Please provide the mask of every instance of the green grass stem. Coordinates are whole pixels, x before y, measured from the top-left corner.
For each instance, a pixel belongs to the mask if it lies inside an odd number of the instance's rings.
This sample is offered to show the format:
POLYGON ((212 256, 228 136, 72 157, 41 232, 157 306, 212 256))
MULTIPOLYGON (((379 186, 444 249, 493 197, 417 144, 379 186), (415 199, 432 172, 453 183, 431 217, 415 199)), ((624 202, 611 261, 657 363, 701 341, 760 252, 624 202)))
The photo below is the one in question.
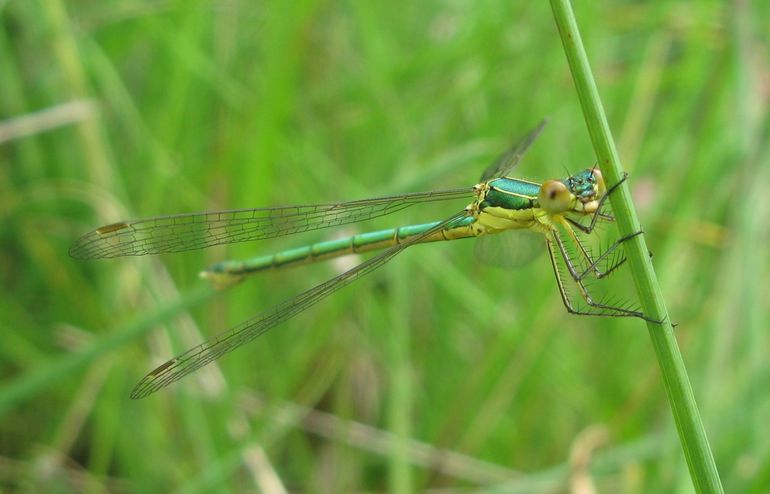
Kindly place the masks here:
MULTIPOLYGON (((646 316, 663 323, 647 322, 648 330, 657 356, 671 408, 695 489, 700 493, 714 493, 723 492, 722 486, 676 338, 650 258, 644 235, 639 235, 624 244, 625 250, 642 308, 646 316)), ((575 16, 568 0, 551 0, 551 4, 592 142, 603 173, 610 184, 619 182, 623 174, 620 162, 581 38, 575 16)), ((625 182, 610 198, 620 234, 625 236, 641 230, 628 187, 625 182)))

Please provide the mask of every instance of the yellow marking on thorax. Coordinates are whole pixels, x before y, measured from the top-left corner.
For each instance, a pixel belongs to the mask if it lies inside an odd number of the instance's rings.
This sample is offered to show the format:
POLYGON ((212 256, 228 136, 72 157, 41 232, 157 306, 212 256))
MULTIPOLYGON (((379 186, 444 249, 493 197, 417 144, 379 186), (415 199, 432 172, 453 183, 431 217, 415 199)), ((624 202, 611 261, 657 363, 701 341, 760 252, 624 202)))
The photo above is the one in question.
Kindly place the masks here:
POLYGON ((540 186, 541 185, 539 182, 535 182, 528 180, 510 176, 505 176, 501 178, 505 178, 532 185, 540 186))
POLYGON ((493 190, 498 193, 530 200, 535 200, 538 198, 535 196, 527 195, 495 187, 489 187, 488 190, 493 190))
POLYGON ((531 230, 549 236, 556 227, 556 224, 561 224, 563 220, 563 215, 550 213, 541 208, 537 208, 534 217, 533 223, 530 227, 531 230))
MULTIPOLYGON (((480 208, 480 203, 485 197, 490 188, 489 182, 484 182, 474 186, 475 192, 478 199, 467 207, 469 211, 477 220, 469 226, 475 236, 515 229, 523 229, 530 228, 533 223, 534 210, 531 208, 520 210, 515 210, 498 207, 487 207, 482 211, 480 208)), ((529 198, 529 196, 524 196, 506 191, 499 191, 522 197, 529 198)))
POLYGON ((529 228, 532 224, 534 220, 534 209, 517 210, 513 210, 497 207, 488 207, 481 211, 477 215, 477 223, 489 231, 500 231, 512 229, 520 229, 529 228))

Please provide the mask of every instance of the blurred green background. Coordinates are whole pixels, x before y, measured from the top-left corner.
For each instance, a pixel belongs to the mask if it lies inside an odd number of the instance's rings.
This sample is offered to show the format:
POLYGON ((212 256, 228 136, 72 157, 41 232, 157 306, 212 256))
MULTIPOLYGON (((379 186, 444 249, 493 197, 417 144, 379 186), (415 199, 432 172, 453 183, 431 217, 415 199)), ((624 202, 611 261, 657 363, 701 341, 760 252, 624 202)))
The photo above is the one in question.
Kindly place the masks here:
MULTIPOLYGON (((0 489, 9 492, 244 492, 692 492, 692 488, 645 327, 640 320, 579 318, 564 311, 545 255, 516 272, 491 269, 473 260, 473 241, 414 247, 385 267, 183 382, 138 402, 127 398, 132 386, 152 367, 208 337, 339 272, 339 262, 264 275, 213 297, 203 293, 196 272, 211 263, 330 237, 325 233, 169 256, 81 263, 66 254, 71 241, 95 226, 127 218, 189 211, 337 201, 402 192, 472 185, 497 153, 546 115, 551 122, 518 171, 536 181, 593 164, 595 160, 549 6, 541 2, 489 0, 399 2, 123 0, 0 0, 0 371, 0 489)), ((576 4, 578 20, 647 237, 726 491, 754 494, 770 490, 770 272, 768 268, 770 73, 770 10, 763 2, 606 1, 576 4)), ((461 202, 420 208, 358 226, 352 232, 443 218, 466 205, 461 202)), ((631 286, 629 273, 619 273, 613 283, 631 286)))

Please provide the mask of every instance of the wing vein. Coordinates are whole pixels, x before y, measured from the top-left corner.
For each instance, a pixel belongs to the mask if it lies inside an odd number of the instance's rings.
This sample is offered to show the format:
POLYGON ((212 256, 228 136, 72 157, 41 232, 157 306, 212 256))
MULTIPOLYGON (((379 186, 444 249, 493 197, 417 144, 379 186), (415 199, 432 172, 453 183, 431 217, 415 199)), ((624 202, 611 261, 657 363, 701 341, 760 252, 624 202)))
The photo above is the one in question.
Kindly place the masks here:
POLYGON ((472 191, 471 187, 428 192, 415 193, 338 203, 181 214, 120 222, 95 229, 76 240, 70 248, 70 256, 79 259, 91 259, 179 252, 204 248, 216 245, 265 239, 353 223, 387 215, 421 203, 455 199, 468 196, 472 191))
POLYGON ((463 210, 421 234, 409 238, 351 269, 287 300, 226 331, 164 363, 146 375, 135 387, 131 394, 132 399, 142 398, 174 382, 254 339, 270 329, 296 315, 340 289, 383 265, 403 250, 434 233, 450 226, 455 221, 466 216, 468 212, 463 210))

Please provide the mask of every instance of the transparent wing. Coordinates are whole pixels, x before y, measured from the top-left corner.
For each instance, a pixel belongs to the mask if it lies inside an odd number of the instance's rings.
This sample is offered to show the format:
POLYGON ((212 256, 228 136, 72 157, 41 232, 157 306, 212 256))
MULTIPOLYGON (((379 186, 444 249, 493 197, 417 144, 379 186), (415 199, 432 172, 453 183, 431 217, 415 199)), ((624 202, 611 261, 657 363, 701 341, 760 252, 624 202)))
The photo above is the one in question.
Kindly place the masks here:
POLYGON ((120 222, 96 228, 75 241, 69 251, 71 256, 77 259, 91 259, 179 252, 204 248, 215 245, 271 238, 357 222, 390 214, 416 204, 466 197, 473 192, 470 188, 406 194, 339 203, 233 210, 172 215, 120 222))
POLYGON ((484 171, 479 182, 484 182, 491 179, 506 176, 520 161, 523 156, 541 132, 547 123, 547 119, 544 119, 533 129, 527 134, 515 143, 484 171))
POLYGON ((346 272, 314 287, 250 319, 164 363, 148 374, 137 384, 131 394, 132 399, 142 398, 176 381, 261 335, 270 329, 298 314, 345 286, 383 265, 406 248, 417 243, 434 233, 450 226, 455 221, 468 215, 467 211, 463 210, 423 233, 409 238, 400 244, 392 247, 346 272))
POLYGON ((541 255, 544 250, 544 239, 542 234, 526 230, 509 230, 499 233, 480 236, 476 240, 474 248, 474 256, 487 265, 505 269, 512 269, 521 267, 529 263, 541 255))

